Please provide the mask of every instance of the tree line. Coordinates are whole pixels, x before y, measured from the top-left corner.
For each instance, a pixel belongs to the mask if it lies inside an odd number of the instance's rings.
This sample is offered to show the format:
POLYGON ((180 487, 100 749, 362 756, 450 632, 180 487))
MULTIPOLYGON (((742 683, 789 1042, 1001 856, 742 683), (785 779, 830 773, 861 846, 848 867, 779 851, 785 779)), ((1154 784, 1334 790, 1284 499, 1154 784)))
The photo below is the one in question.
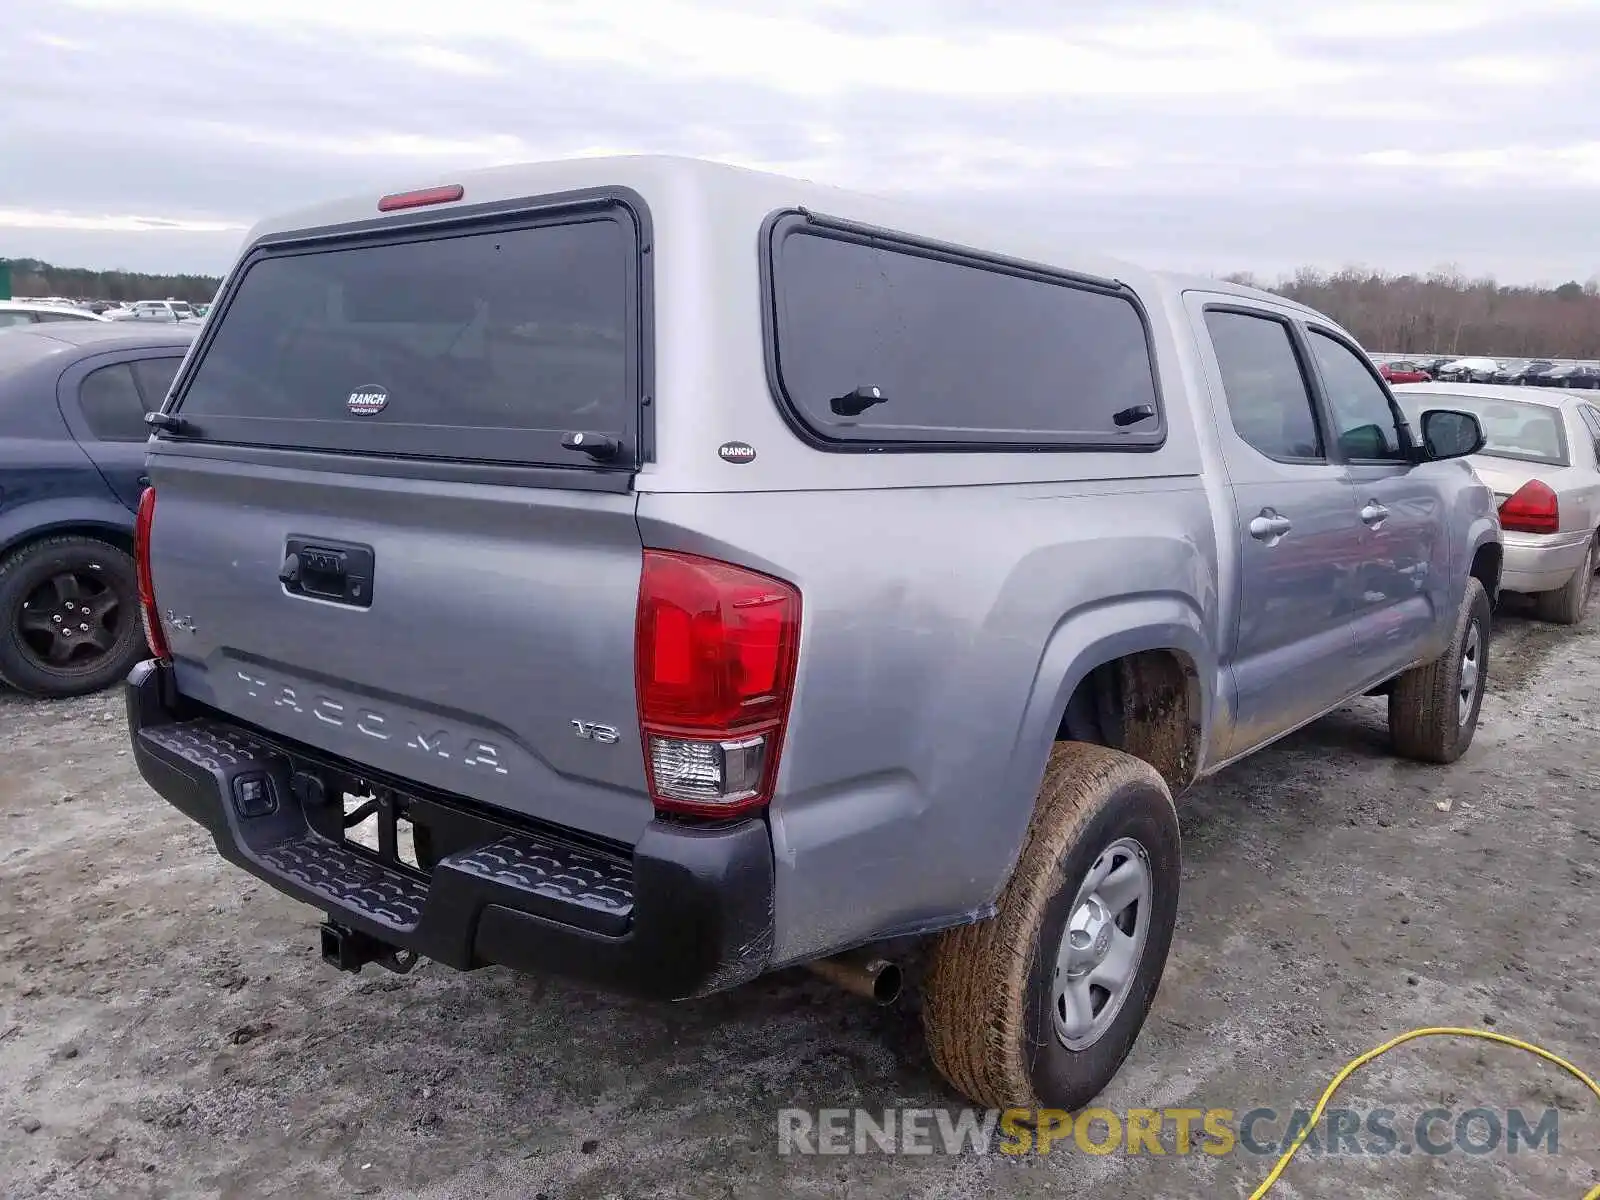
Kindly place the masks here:
POLYGON ((1330 273, 1304 268, 1275 283, 1264 284, 1249 274, 1228 276, 1233 281, 1263 287, 1325 313, 1352 332, 1365 348, 1379 352, 1585 359, 1600 359, 1600 281, 1570 281, 1555 287, 1499 285, 1491 278, 1470 279, 1450 270, 1423 275, 1396 275, 1352 267, 1330 273))
POLYGON ((33 259, 0 257, 0 266, 10 267, 12 296, 57 297, 78 300, 132 301, 142 299, 174 299, 197 303, 211 302, 221 281, 219 277, 191 274, 153 274, 116 270, 99 271, 80 268, 64 268, 33 259))

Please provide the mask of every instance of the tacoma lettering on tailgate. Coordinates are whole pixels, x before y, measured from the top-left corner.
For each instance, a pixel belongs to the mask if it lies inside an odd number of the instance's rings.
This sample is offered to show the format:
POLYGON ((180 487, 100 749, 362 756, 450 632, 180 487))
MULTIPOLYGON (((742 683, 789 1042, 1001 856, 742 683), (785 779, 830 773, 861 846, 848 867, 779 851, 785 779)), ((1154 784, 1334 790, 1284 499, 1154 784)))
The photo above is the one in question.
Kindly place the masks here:
POLYGON ((410 751, 459 762, 465 767, 507 775, 499 747, 480 738, 440 728, 435 724, 422 725, 409 718, 394 720, 366 705, 356 705, 331 697, 311 687, 278 683, 240 670, 236 672, 249 697, 284 713, 338 727, 348 727, 365 736, 381 742, 394 742, 410 751))

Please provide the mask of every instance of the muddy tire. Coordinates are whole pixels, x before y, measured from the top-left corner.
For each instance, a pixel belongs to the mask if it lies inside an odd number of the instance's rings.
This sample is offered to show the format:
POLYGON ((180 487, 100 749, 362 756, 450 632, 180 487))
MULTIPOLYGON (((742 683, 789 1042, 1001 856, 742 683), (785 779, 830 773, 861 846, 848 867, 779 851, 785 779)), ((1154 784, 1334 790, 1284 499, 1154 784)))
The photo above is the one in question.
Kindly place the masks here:
POLYGON ((1176 920, 1181 860, 1179 827, 1170 792, 1152 766, 1125 754, 1086 743, 1058 743, 1052 751, 1024 846, 993 918, 941 934, 932 952, 924 997, 924 1027, 933 1061, 950 1084, 980 1106, 1078 1110, 1089 1103, 1112 1080, 1137 1038, 1160 983, 1176 920))
POLYGON ((22 692, 41 697, 69 697, 97 691, 123 680, 136 662, 148 654, 140 621, 134 563, 124 551, 98 539, 81 536, 52 536, 24 545, 0 561, 0 681, 22 692))
POLYGON ((1534 595, 1535 615, 1541 620, 1562 625, 1573 625, 1582 620, 1591 595, 1596 562, 1596 544, 1591 540, 1583 563, 1564 587, 1534 595))
POLYGON ((1491 625, 1490 603, 1484 588, 1476 578, 1469 578, 1449 648, 1437 660, 1406 672, 1396 680, 1389 697, 1389 725, 1395 753, 1406 758, 1441 764, 1453 763, 1469 747, 1476 728, 1488 672, 1491 625))

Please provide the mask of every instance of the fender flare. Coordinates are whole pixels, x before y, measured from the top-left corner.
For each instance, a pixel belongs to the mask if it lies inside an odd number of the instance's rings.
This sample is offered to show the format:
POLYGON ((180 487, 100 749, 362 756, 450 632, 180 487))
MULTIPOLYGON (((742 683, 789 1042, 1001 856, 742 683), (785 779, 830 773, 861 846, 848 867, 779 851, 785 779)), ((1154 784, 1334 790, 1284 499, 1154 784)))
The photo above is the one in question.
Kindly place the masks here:
POLYGON ((1188 658, 1196 674, 1191 686, 1191 700, 1199 702, 1190 715, 1199 722, 1201 755, 1204 760, 1213 727, 1213 695, 1218 663, 1213 637, 1207 632, 1209 623, 1195 599, 1178 591, 1112 598, 1071 612, 1057 624, 1043 650, 1015 742, 1002 796, 1016 799, 1003 810, 1011 845, 1004 872, 993 887, 992 898, 997 898, 1011 874, 1033 816, 1039 785, 1070 697, 1082 681, 1096 668, 1123 657, 1145 651, 1174 651, 1188 658))
POLYGON ((1470 573, 1470 569, 1478 554, 1485 546, 1493 545, 1499 549, 1501 556, 1500 571, 1496 577, 1496 586, 1489 598, 1492 606, 1498 604, 1499 579, 1503 572, 1504 558, 1504 549, 1498 525, 1498 521, 1487 516, 1481 516, 1474 520, 1469 531, 1469 552, 1461 574, 1463 578, 1470 573))
POLYGON ((72 529, 116 534, 131 540, 134 533, 135 515, 110 498, 70 497, 34 501, 0 512, 0 555, 7 554, 21 544, 72 529))

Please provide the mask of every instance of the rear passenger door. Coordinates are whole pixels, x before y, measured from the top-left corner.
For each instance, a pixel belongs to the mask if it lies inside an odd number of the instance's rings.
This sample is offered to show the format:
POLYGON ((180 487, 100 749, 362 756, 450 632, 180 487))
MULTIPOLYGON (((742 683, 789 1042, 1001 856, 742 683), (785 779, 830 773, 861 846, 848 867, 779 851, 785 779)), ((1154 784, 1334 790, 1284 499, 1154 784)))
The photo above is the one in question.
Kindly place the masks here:
POLYGON ((169 347, 132 355, 98 356, 66 370, 58 385, 58 400, 69 427, 120 501, 131 509, 136 508, 147 479, 144 468, 148 431, 143 414, 159 408, 182 360, 169 347))
POLYGON ((1466 570, 1452 562, 1467 549, 1452 545, 1444 535, 1452 523, 1446 509, 1461 485, 1456 464, 1413 464, 1398 432, 1398 412, 1387 389, 1364 355, 1339 333, 1311 324, 1305 332, 1330 421, 1333 450, 1348 468, 1366 549, 1355 591, 1358 603, 1354 631, 1364 675, 1359 684, 1363 689, 1443 650, 1438 641, 1453 614, 1452 570, 1466 570))
POLYGON ((1237 622, 1232 645, 1232 664, 1237 694, 1235 725, 1225 753, 1238 755, 1313 718, 1350 693, 1359 672, 1353 665, 1352 583, 1361 554, 1362 532, 1345 468, 1330 457, 1312 389, 1310 368, 1289 316, 1240 303, 1237 298, 1191 293, 1188 300, 1211 390, 1216 426, 1233 493, 1237 534, 1237 622))

